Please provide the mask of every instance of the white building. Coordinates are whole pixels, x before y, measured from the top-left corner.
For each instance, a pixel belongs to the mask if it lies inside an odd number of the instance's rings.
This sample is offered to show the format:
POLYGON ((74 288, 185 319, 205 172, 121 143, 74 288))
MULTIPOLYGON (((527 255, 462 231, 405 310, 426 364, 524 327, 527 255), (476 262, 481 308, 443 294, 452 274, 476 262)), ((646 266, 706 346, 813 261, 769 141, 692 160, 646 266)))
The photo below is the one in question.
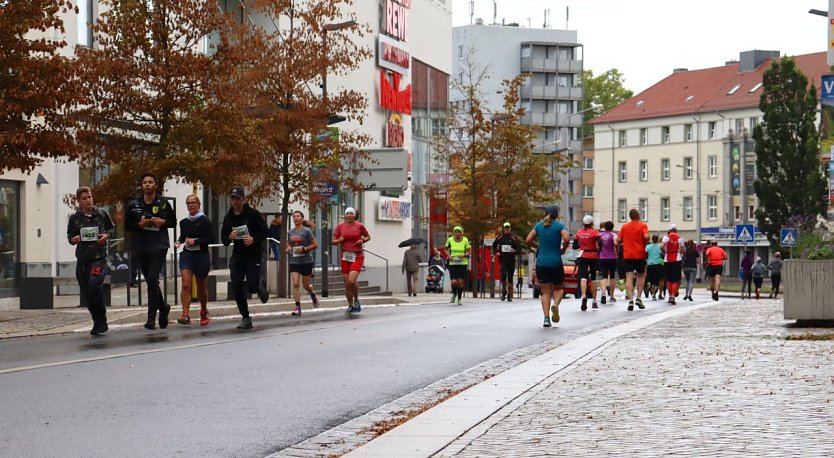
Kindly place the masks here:
MULTIPOLYGON (((779 57, 779 51, 757 51, 741 52, 739 61, 729 62, 723 66, 697 70, 678 69, 651 87, 591 121, 594 126, 595 215, 600 221, 612 220, 617 228, 627 221, 629 209, 636 208, 653 233, 664 234, 673 222, 686 239, 715 240, 729 252, 731 272, 737 271, 742 244, 735 242, 735 224, 754 224, 757 201, 753 187, 755 176, 755 149, 751 136, 753 127, 763 119, 758 107, 762 89, 762 79, 773 58, 779 57)), ((795 56, 797 66, 819 90, 821 75, 828 72, 825 53, 795 56)), ((756 233, 754 244, 758 254, 767 259, 767 242, 762 234, 756 233)))
MULTIPOLYGON (((403 169, 410 178, 389 186, 373 186, 383 172, 365 178, 367 190, 355 195, 346 195, 330 207, 330 222, 339 221, 347 205, 356 207, 373 237, 368 249, 380 256, 366 256, 368 272, 362 278, 384 288, 388 275, 392 292, 406 290, 399 271, 403 251, 396 245, 414 234, 424 234, 429 229, 415 222, 422 217, 429 219, 429 200, 423 193, 413 202, 414 191, 431 179, 428 169, 431 152, 425 141, 412 140, 412 131, 419 132, 423 125, 442 127, 436 120, 445 118, 448 87, 447 75, 451 72, 451 0, 356 0, 344 17, 370 26, 372 33, 360 38, 364 45, 374 50, 374 59, 363 62, 357 70, 347 75, 328 77, 328 86, 352 88, 367 93, 369 108, 363 124, 340 123, 338 128, 356 130, 370 135, 374 142, 368 146, 391 167, 403 169), (381 95, 383 78, 393 86, 393 73, 401 74, 400 87, 387 87, 401 94, 413 94, 414 105, 394 110, 383 106, 381 95), (397 67, 379 52, 384 48, 395 51, 395 63, 408 63, 407 68, 397 67), (386 19, 386 12, 398 14, 396 21, 386 19), (386 135, 389 131, 396 133, 392 139, 386 135)), ((9 171, 0 176, 0 222, 5 245, 0 272, 0 296, 16 295, 16 279, 22 276, 74 276, 74 249, 66 241, 66 223, 73 210, 62 202, 63 197, 90 180, 89 171, 79 169, 77 163, 60 163, 48 160, 29 175, 9 171)), ((76 44, 93 44, 89 24, 100 13, 97 0, 80 0, 78 14, 70 12, 64 19, 68 44, 64 52, 69 54, 76 44)), ((227 209, 226 190, 216 190, 216 194, 201 188, 204 212, 219 226, 227 209)), ((165 187, 165 195, 176 198, 178 219, 185 216, 184 197, 191 193, 192 185, 169 182, 165 187)), ((271 202, 265 202, 258 208, 266 215, 278 213, 277 198, 271 202)), ((227 9, 238 8, 237 0, 220 2, 227 9)), ((117 221, 119 209, 112 207, 111 214, 117 221)), ((321 223, 321 214, 310 215, 321 223)), ((306 211, 300 203, 292 206, 306 211)))

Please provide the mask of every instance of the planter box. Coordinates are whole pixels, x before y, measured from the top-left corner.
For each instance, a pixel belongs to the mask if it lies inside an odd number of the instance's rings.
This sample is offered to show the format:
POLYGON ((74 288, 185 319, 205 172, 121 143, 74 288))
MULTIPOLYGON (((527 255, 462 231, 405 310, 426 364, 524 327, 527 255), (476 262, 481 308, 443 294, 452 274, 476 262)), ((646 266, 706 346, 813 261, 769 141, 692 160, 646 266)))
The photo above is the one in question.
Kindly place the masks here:
POLYGON ((831 298, 832 285, 834 285, 834 260, 815 261, 809 260, 786 260, 783 266, 782 280, 784 295, 783 302, 785 319, 806 320, 834 320, 834 302, 831 298))

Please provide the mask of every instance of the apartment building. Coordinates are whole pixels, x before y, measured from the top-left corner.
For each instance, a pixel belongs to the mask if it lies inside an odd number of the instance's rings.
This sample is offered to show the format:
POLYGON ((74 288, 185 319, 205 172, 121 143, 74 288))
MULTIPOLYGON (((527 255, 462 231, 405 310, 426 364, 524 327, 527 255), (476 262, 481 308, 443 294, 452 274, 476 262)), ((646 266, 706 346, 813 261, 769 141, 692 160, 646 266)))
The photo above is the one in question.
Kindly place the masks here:
MULTIPOLYGON (((758 204, 753 185, 755 177, 755 146, 752 139, 752 130, 763 118, 758 106, 762 90, 762 79, 772 60, 780 56, 778 51, 754 51, 741 52, 739 61, 728 62, 723 66, 696 70, 678 69, 654 85, 591 121, 594 127, 595 216, 603 221, 612 220, 617 228, 628 220, 628 210, 636 208, 653 233, 664 233, 673 222, 685 238, 703 241, 717 240, 730 254, 731 272, 736 272, 744 247, 756 247, 756 253, 767 259, 767 242, 756 227, 755 241, 746 245, 735 242, 735 224, 756 224, 754 212, 758 204)), ((829 72, 825 52, 795 56, 798 67, 819 90, 821 75, 829 72)))

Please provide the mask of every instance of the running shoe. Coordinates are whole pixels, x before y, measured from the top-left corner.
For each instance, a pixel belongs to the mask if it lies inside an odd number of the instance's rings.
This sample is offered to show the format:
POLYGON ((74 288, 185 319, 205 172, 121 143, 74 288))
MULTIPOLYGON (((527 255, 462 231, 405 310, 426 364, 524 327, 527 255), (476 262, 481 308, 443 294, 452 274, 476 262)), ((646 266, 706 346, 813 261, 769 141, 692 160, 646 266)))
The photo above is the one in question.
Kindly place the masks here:
POLYGON ((592 304, 592 309, 598 309, 598 305, 596 301, 593 301, 592 304))
POLYGON ((300 306, 296 306, 292 312, 291 315, 294 316, 300 316, 301 314, 301 308, 300 306))
POLYGON ((558 307, 558 305, 551 305, 551 319, 553 323, 557 323, 560 321, 560 317, 558 307))
POLYGON ((612 295, 610 298, 610 303, 614 304, 613 303, 617 302, 617 301, 616 297, 612 295))
POLYGON ((352 304, 348 306, 345 312, 346 315, 352 315, 355 313, 355 309, 353 305, 352 304))
POLYGON ((717 291, 713 291, 712 295, 712 299, 715 301, 718 301, 719 298, 718 293, 717 291))
POLYGON ((459 297, 457 299, 457 305, 462 305, 462 299, 463 298, 459 297))
POLYGON ((636 302, 637 307, 642 310, 643 309, 645 309, 645 306, 642 301, 641 298, 638 297, 635 302, 636 302))
POLYGON ((508 302, 512 302, 513 300, 511 295, 508 295, 507 300, 508 302))
POLYGON ((319 301, 317 295, 313 294, 312 293, 311 297, 314 308, 318 308, 319 304, 319 301))
POLYGON ((674 297, 670 297, 668 303, 671 305, 676 305, 676 301, 674 297))
POLYGON ((209 321, 208 311, 206 310, 202 310, 200 316, 200 324, 201 326, 205 326, 209 324, 210 320, 209 321))
POLYGON ((189 325, 190 323, 190 317, 186 315, 182 315, 177 319, 177 323, 181 325, 189 325))
POLYGON ((95 324, 90 331, 90 335, 97 336, 107 332, 109 326, 105 323, 101 325, 95 324))
POLYGON ((586 311, 587 309, 587 297, 583 297, 581 301, 581 311, 586 311))
POLYGON ((360 313, 361 311, 361 305, 358 299, 356 299, 353 305, 355 313, 360 313))
POLYGON ((551 327, 551 321, 549 317, 545 315, 543 323, 543 327, 551 327))
POLYGON ((237 329, 252 329, 253 325, 251 317, 244 317, 241 322, 237 327, 237 329))
MULTIPOLYGON (((605 305, 607 300, 605 295, 604 294, 601 298, 601 304, 605 305)), ((613 301, 613 296, 612 298, 612 303, 613 301)))
POLYGON ((504 292, 502 291, 501 297, 501 301, 505 301, 507 296, 506 292, 504 292))
POLYGON ((629 311, 633 311, 634 309, 634 301, 629 301, 628 304, 627 310, 629 311))
POLYGON ((266 289, 262 284, 261 286, 259 286, 257 294, 259 299, 262 303, 266 303, 268 301, 269 297, 268 291, 266 289))
POLYGON ((158 321, 160 329, 165 329, 168 325, 168 316, 171 309, 170 305, 164 303, 163 307, 160 307, 159 313, 159 317, 158 321))
POLYGON ((456 301, 457 296, 456 293, 452 293, 452 294, 451 298, 450 303, 455 303, 456 301))

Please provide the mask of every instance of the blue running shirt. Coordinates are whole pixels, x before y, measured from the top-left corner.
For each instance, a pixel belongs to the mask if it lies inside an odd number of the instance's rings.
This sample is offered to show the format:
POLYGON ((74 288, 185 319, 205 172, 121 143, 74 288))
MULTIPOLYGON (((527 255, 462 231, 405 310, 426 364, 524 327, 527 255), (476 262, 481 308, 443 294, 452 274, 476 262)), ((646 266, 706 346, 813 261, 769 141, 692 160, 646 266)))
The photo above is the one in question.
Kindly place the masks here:
POLYGON ((543 267, 560 267, 563 265, 561 255, 562 237, 561 232, 565 227, 560 221, 552 221, 550 227, 545 227, 543 222, 537 223, 535 227, 539 247, 536 260, 536 265, 543 267))

